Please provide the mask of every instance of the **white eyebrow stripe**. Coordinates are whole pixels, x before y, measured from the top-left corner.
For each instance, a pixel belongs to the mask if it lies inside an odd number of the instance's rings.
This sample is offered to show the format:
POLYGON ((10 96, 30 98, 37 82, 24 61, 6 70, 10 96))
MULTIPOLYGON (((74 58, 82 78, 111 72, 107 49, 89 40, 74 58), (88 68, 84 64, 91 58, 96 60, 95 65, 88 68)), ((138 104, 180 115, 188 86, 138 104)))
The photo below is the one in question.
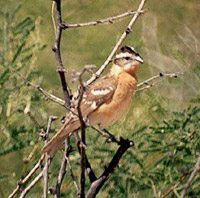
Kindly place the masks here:
POLYGON ((116 55, 116 58, 131 57, 133 56, 133 55, 127 52, 123 53, 121 53, 116 55))
POLYGON ((109 89, 105 89, 103 90, 91 90, 91 93, 96 96, 99 95, 104 95, 108 94, 111 90, 109 89))

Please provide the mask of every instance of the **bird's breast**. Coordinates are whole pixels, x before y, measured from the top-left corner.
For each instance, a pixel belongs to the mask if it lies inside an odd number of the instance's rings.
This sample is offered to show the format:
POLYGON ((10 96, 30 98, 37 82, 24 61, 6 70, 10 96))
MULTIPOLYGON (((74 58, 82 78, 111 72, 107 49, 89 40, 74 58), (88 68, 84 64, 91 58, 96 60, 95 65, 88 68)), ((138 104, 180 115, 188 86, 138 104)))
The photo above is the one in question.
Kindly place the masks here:
MULTIPOLYGON (((112 98, 103 104, 95 111, 91 113, 90 113, 88 117, 91 125, 99 125, 102 129, 107 127, 113 124, 120 119, 123 115, 127 113, 130 107, 133 96, 133 93, 137 83, 136 80, 131 77, 132 78, 128 79, 122 81, 121 82, 119 78, 119 83, 115 92, 112 98)), ((131 76, 129 74, 128 78, 131 76)))

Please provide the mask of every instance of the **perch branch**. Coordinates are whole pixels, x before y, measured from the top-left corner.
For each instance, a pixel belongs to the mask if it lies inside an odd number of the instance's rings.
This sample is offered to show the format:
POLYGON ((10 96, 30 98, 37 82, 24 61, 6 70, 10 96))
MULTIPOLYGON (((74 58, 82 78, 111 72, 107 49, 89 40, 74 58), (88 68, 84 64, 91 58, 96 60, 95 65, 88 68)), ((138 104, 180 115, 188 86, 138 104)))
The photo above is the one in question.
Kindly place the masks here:
POLYGON ((183 187, 182 194, 181 193, 181 198, 184 198, 186 194, 187 189, 189 188, 191 183, 195 178, 197 174, 200 170, 200 156, 199 156, 195 165, 194 169, 189 178, 187 182, 183 187))
POLYGON ((117 151, 113 157, 109 164, 105 169, 101 176, 95 181, 91 184, 87 194, 87 198, 92 198, 96 197, 97 194, 104 184, 109 178, 114 171, 117 166, 118 166, 119 162, 123 155, 127 150, 129 148, 132 146, 134 146, 134 143, 132 141, 126 140, 122 138, 120 138, 119 147, 117 151))
POLYGON ((136 13, 142 14, 145 12, 141 10, 142 11, 129 11, 122 14, 111 17, 104 19, 94 21, 90 22, 82 23, 72 24, 68 24, 63 22, 61 26, 63 29, 76 28, 83 27, 94 26, 102 24, 112 24, 116 21, 122 19, 131 15, 133 15, 138 14, 136 13))

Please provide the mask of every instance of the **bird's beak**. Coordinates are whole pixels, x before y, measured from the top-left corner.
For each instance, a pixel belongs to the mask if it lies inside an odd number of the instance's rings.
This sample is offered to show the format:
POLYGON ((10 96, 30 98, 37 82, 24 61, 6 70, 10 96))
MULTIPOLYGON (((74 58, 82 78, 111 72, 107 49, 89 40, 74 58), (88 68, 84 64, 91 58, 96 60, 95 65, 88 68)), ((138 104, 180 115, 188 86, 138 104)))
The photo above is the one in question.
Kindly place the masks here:
POLYGON ((142 65, 144 63, 143 59, 139 56, 137 56, 136 55, 135 60, 141 63, 142 65))

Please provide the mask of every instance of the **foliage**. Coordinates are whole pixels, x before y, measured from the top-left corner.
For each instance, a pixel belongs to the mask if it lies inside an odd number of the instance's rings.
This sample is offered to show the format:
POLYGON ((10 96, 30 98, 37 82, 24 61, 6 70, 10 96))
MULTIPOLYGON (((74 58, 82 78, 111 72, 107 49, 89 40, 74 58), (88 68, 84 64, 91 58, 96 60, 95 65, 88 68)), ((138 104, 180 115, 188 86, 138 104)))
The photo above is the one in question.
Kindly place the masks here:
MULTIPOLYGON (((0 39, 1 46, 0 51, 0 125, 1 134, 0 135, 0 157, 2 157, 26 147, 35 145, 38 141, 38 136, 40 127, 40 123, 34 118, 34 113, 31 112, 41 105, 41 98, 38 93, 25 86, 26 82, 17 73, 23 74, 26 79, 35 82, 40 83, 39 73, 35 67, 35 62, 37 59, 38 53, 46 46, 41 44, 37 38, 37 23, 30 17, 26 17, 19 21, 17 15, 21 7, 22 6, 17 6, 13 11, 0 11, 0 16, 1 20, 0 31, 2 36, 0 39)), ((6 179, 10 179, 11 175, 4 171, 5 167, 2 163, 1 168, 0 179, 4 183, 6 179)), ((0 196, 3 191, 1 190, 0 196)))

